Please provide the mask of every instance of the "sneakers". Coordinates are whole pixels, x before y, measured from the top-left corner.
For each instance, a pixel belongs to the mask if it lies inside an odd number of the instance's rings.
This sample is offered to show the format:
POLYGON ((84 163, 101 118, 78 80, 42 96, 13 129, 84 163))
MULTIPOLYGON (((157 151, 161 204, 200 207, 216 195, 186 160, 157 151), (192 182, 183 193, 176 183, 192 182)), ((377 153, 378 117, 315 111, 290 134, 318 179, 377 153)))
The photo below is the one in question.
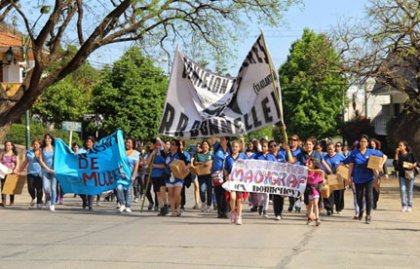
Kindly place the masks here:
POLYGON ((9 205, 9 206, 13 206, 14 204, 14 202, 10 202, 9 205))
POLYGON ((409 207, 406 206, 402 207, 401 212, 408 212, 408 208, 409 207))
POLYGON ((61 205, 63 205, 63 198, 60 197, 58 200, 58 204, 61 205))
POLYGON ((118 210, 120 213, 124 212, 126 210, 126 206, 125 205, 121 205, 118 210))
POLYGON ((134 203, 138 203, 139 201, 138 197, 137 199, 136 197, 133 201, 134 203))
POLYGON ((371 220, 371 216, 367 215, 365 218, 365 220, 366 224, 370 224, 371 220))
POLYGON ((30 203, 30 207, 34 207, 35 203, 35 199, 32 199, 30 203))
POLYGON ((242 225, 242 217, 240 216, 238 216, 236 222, 237 225, 242 225))
POLYGON ((258 208, 258 214, 261 215, 262 215, 263 209, 262 205, 261 207, 260 205, 258 208))
POLYGON ((263 210, 262 214, 264 218, 268 218, 268 214, 267 214, 266 210, 263 210))
POLYGON ((152 204, 154 203, 152 203, 148 205, 148 211, 152 211, 154 205, 152 204))
POLYGON ((206 210, 206 204, 202 204, 201 209, 202 212, 205 212, 206 210))
POLYGON ((412 212, 412 207, 407 207, 407 211, 405 212, 410 212, 408 213, 412 212))
POLYGON ((237 219, 237 216, 235 211, 231 211, 233 212, 230 212, 230 220, 232 224, 236 223, 237 219))
POLYGON ((211 212, 211 207, 209 206, 208 205, 206 211, 207 213, 211 212))
POLYGON ((280 221, 282 219, 280 215, 277 215, 275 218, 276 221, 280 221))
POLYGON ((46 203, 46 207, 45 205, 46 209, 50 209, 51 203, 52 202, 48 201, 46 203))
POLYGON ((43 205, 42 203, 38 203, 37 206, 38 209, 42 209, 43 205))
POLYGON ((321 223, 320 219, 316 219, 316 226, 319 226, 321 223))
POLYGON ((55 210, 55 205, 51 205, 49 209, 50 211, 54 212, 55 210))
POLYGON ((131 208, 128 207, 124 210, 128 213, 131 214, 132 212, 131 208))

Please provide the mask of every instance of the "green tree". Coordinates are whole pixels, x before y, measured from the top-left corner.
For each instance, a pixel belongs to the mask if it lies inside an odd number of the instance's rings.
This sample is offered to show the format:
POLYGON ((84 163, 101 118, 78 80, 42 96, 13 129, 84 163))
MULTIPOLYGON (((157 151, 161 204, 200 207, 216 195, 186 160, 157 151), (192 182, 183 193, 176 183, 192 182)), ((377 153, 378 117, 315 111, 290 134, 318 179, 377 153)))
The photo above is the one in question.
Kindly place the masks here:
POLYGON ((97 82, 99 72, 87 63, 85 63, 77 70, 66 78, 50 87, 39 97, 32 110, 33 113, 40 115, 43 122, 54 123, 60 125, 62 121, 79 121, 83 119, 83 115, 91 112, 90 110, 90 104, 92 97, 92 92, 93 88, 97 82))
POLYGON ((104 119, 101 130, 106 133, 111 133, 117 129, 121 129, 126 133, 138 139, 144 140, 156 136, 166 93, 167 79, 163 72, 160 68, 154 66, 151 60, 143 56, 138 48, 130 48, 121 59, 114 63, 112 68, 107 68, 103 71, 102 80, 94 89, 93 109, 98 113, 103 115, 104 119))
POLYGON ((289 133, 296 133, 303 137, 307 137, 313 135, 320 138, 330 137, 339 134, 340 129, 342 124, 341 115, 343 108, 343 97, 347 88, 348 84, 345 78, 340 74, 337 62, 339 59, 338 55, 326 35, 322 34, 317 34, 308 29, 305 29, 301 38, 293 43, 286 63, 282 65, 279 71, 283 98, 285 122, 289 133))

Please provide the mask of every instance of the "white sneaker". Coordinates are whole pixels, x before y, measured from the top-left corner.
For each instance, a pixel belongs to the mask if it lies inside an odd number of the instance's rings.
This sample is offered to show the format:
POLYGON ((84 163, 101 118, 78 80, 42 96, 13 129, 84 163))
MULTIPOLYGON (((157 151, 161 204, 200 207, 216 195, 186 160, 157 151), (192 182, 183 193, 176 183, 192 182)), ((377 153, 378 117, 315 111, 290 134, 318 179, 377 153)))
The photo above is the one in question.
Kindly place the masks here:
POLYGON ((236 220, 236 224, 238 225, 242 225, 242 217, 240 216, 238 216, 236 220))
POLYGON ((133 202, 136 203, 138 203, 139 199, 137 198, 135 198, 133 202))
POLYGON ((405 205, 401 210, 401 212, 407 212, 408 210, 408 209, 405 205))
POLYGON ((131 214, 132 212, 131 208, 128 207, 124 210, 128 213, 131 214))
POLYGON ((30 203, 30 207, 34 207, 35 203, 35 199, 32 199, 30 203))
POLYGON ((44 204, 40 203, 38 205, 37 203, 37 208, 40 209, 42 209, 43 205, 44 204))
POLYGON ((280 215, 279 215, 275 217, 275 220, 280 221, 282 219, 280 215))
POLYGON ((49 209, 51 205, 51 203, 49 200, 46 204, 46 209, 49 209))
POLYGON ((55 211, 55 205, 51 205, 49 209, 51 211, 55 211))
POLYGON ((119 208, 119 212, 121 213, 125 211, 126 210, 126 206, 125 205, 121 205, 119 208))
POLYGON ((412 212, 412 207, 408 207, 406 212, 412 212))
POLYGON ((206 204, 202 204, 201 209, 202 212, 206 211, 206 204))

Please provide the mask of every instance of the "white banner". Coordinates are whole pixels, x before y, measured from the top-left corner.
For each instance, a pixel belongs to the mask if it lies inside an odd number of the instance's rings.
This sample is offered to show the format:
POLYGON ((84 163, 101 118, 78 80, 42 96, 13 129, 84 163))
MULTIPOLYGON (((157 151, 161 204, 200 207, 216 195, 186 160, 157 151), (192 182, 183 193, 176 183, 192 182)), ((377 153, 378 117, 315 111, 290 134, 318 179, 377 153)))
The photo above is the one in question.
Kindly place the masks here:
POLYGON ((263 37, 261 35, 251 49, 243 63, 236 78, 220 76, 206 70, 178 51, 175 56, 163 113, 159 130, 160 135, 190 138, 216 136, 235 136, 257 130, 266 126, 278 123, 282 118, 281 98, 280 89, 276 91, 272 81, 273 76, 279 86, 278 77, 274 68, 270 68, 269 55, 264 45, 263 37))
POLYGON ((237 160, 234 164, 228 180, 222 186, 228 191, 235 191, 276 194, 278 195, 294 197, 300 197, 304 192, 306 187, 308 174, 308 168, 304 166, 293 165, 288 163, 284 163, 260 160, 237 160))

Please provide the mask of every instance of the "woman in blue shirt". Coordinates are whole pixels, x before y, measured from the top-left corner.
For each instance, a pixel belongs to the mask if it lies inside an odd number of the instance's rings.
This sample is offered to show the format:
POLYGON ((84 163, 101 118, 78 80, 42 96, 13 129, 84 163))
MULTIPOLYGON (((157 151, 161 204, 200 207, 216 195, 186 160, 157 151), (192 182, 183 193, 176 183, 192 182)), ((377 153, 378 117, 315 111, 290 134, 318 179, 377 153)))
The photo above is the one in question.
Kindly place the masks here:
POLYGON ((369 224, 371 220, 372 199, 373 193, 373 188, 374 174, 372 170, 367 168, 367 165, 370 157, 373 156, 384 157, 383 153, 372 149, 368 148, 369 143, 369 139, 367 135, 362 135, 359 144, 359 148, 352 151, 350 155, 346 160, 347 163, 349 163, 349 179, 353 181, 355 185, 356 191, 357 203, 360 209, 358 219, 362 220, 364 212, 363 209, 363 196, 365 196, 366 204, 366 223, 369 224))
POLYGON ((42 202, 43 192, 43 187, 41 165, 38 160, 40 159, 41 151, 41 140, 35 139, 32 143, 32 150, 27 150, 26 154, 26 158, 22 164, 19 168, 18 173, 20 173, 27 166, 27 183, 28 191, 32 199, 29 206, 33 207, 35 203, 35 199, 36 197, 37 208, 42 208, 43 200, 42 202))
MULTIPOLYGON (((240 192, 230 191, 230 213, 231 223, 233 224, 242 225, 242 203, 246 198, 246 193, 240 192)), ((226 157, 224 169, 225 177, 227 179, 232 170, 233 164, 238 160, 244 160, 248 158, 244 153, 240 151, 241 145, 239 141, 233 141, 231 145, 232 150, 232 154, 226 157)))
POLYGON ((125 211, 130 214, 132 213, 131 207, 132 195, 133 192, 132 185, 136 177, 138 170, 140 157, 140 153, 136 150, 134 148, 135 143, 134 139, 129 137, 125 141, 126 154, 130 170, 131 170, 131 179, 125 178, 121 183, 117 185, 117 191, 118 199, 120 204, 119 211, 121 213, 125 211))
POLYGON ((54 174, 53 166, 54 154, 54 141, 53 137, 49 134, 45 134, 44 136, 41 158, 38 160, 42 167, 43 189, 46 196, 46 207, 51 211, 55 211, 56 198, 57 192, 57 180, 54 174))
POLYGON ((151 169, 151 181, 153 185, 153 189, 157 196, 158 200, 158 204, 160 208, 160 212, 157 216, 165 216, 168 212, 167 202, 166 197, 166 180, 168 176, 166 169, 165 161, 166 157, 164 150, 161 150, 162 145, 161 142, 156 139, 152 139, 149 144, 149 148, 152 152, 149 154, 146 162, 147 166, 147 170, 150 172, 151 169))
POLYGON ((217 204, 218 218, 227 218, 227 206, 225 196, 226 191, 222 186, 224 179, 224 175, 223 170, 226 157, 231 153, 228 137, 220 137, 220 143, 213 143, 213 159, 211 171, 211 175, 217 204))
MULTIPOLYGON (((335 207, 337 214, 341 214, 341 212, 344 208, 344 189, 342 190, 336 190, 332 193, 328 199, 324 199, 324 204, 328 215, 333 214, 333 204, 335 207)), ((327 154, 325 157, 325 161, 330 168, 333 174, 336 174, 337 168, 345 159, 344 155, 335 151, 335 147, 333 143, 327 143, 327 154)))
MULTIPOLYGON (((263 160, 268 161, 273 161, 273 162, 277 161, 276 157, 270 153, 268 149, 269 149, 268 144, 269 144, 268 140, 264 139, 260 140, 262 151, 254 154, 249 157, 249 159, 263 160)), ((258 200, 258 211, 260 215, 262 215, 267 218, 268 216, 267 211, 269 203, 269 194, 267 193, 259 193, 257 194, 258 200)))
MULTIPOLYGON (((170 170, 169 165, 175 160, 183 160, 182 154, 180 150, 180 141, 176 139, 170 140, 170 151, 166 158, 165 162, 167 171, 170 175, 169 179, 166 179, 166 186, 168 189, 169 202, 171 207, 172 212, 172 216, 181 216, 180 205, 181 207, 181 193, 184 181, 184 178, 176 178, 170 170)), ((189 169, 189 165, 188 165, 186 169, 189 169)))

